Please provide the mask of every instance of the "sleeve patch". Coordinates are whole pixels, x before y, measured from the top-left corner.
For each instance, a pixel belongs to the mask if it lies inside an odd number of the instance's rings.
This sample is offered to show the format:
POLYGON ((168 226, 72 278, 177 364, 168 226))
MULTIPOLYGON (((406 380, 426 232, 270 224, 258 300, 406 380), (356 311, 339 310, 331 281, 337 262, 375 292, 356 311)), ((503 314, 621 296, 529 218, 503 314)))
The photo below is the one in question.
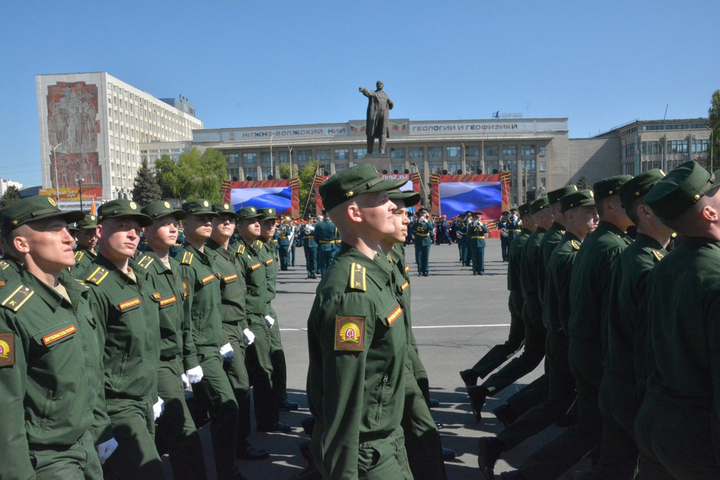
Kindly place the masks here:
POLYGON ((254 271, 261 267, 263 263, 259 262, 250 267, 252 271, 254 271))
POLYGON ((349 285, 351 289, 357 290, 365 292, 367 290, 366 281, 366 268, 361 265, 356 263, 352 263, 351 266, 349 285))
POLYGON ((88 278, 87 276, 86 282, 90 283, 97 286, 105 279, 109 272, 103 267, 98 267, 88 278))
POLYGON ((364 351, 364 335, 365 317, 346 317, 336 316, 335 344, 334 349, 337 351, 364 351))
POLYGON ((159 306, 162 307, 166 306, 170 304, 176 303, 177 299, 175 295, 172 296, 164 299, 159 300, 159 306))
POLYGON ((70 325, 70 326, 49 334, 42 337, 43 343, 46 346, 58 341, 71 335, 75 333, 77 329, 74 325, 70 325))
POLYGON ((200 279, 201 283, 204 285, 208 283, 214 279, 215 277, 214 273, 200 279))
POLYGON ((137 306, 141 304, 140 298, 136 297, 136 298, 119 303, 118 306, 121 311, 124 311, 137 306))
POLYGON ((391 325, 399 318, 403 311, 401 307, 398 305, 386 318, 387 321, 389 326, 393 326, 391 325))
POLYGON ((406 280, 401 286, 402 291, 404 292, 409 286, 409 281, 406 280))
POLYGON ((147 269, 154 260, 152 257, 146 255, 141 258, 137 263, 138 265, 144 269, 147 269))
POLYGON ((15 361, 14 356, 14 335, 11 331, 6 333, 0 333, 0 368, 14 365, 15 361))
POLYGON ((183 255, 182 259, 181 264, 186 265, 191 265, 194 255, 193 253, 189 252, 184 252, 183 255))
POLYGON ((228 283, 238 278, 238 276, 237 274, 233 274, 222 278, 225 283, 228 283))
POLYGON ((189 282, 187 277, 183 277, 182 281, 183 287, 183 298, 187 298, 189 295, 189 282))
POLYGON ((9 309, 14 312, 17 312, 22 306, 35 292, 29 288, 23 285, 21 285, 6 298, 1 304, 3 306, 9 309))

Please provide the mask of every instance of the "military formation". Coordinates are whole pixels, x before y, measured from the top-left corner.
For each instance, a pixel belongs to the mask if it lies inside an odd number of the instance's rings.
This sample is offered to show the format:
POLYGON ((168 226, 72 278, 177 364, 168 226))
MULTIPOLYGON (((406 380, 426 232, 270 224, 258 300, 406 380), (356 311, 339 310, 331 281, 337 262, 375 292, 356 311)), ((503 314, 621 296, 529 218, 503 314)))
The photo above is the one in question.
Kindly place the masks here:
MULTIPOLYGON (((340 171, 320 186, 325 214, 301 224, 274 211, 192 199, 175 208, 165 200, 141 207, 128 199, 103 203, 96 215, 60 210, 50 196, 24 198, 0 211, 3 259, 0 263, 0 403, 0 478, 163 479, 162 455, 167 454, 173 478, 208 478, 198 430, 208 422, 215 471, 218 479, 243 479, 237 460, 263 460, 271 454, 249 443, 253 415, 258 432, 290 432, 293 428, 280 421, 279 411, 299 408, 286 394, 287 371, 277 314, 273 308, 278 272, 294 265, 294 247, 303 245, 308 278, 321 278, 307 323, 308 349, 307 399, 312 417, 302 423, 311 440, 301 448, 309 464, 301 479, 446 479, 444 461, 455 454, 444 448, 430 410, 429 382, 412 330, 410 270, 403 245, 413 238, 418 276, 428 276, 430 244, 458 242, 460 262, 482 276, 488 227, 480 212, 469 211, 451 223, 420 208, 413 222, 408 208, 419 203, 419 194, 400 190, 403 181, 383 180, 370 164, 340 171)), ((460 374, 478 423, 487 400, 545 362, 545 373, 492 412, 506 427, 500 434, 479 440, 478 461, 482 478, 494 479, 495 464, 505 453, 552 425, 565 427, 561 434, 525 459, 516 471, 502 473, 502 479, 557 479, 585 456, 593 460, 585 479, 720 479, 717 419, 715 338, 720 288, 720 180, 692 161, 666 174, 658 170, 606 178, 583 190, 569 185, 506 213, 499 219, 503 260, 508 262, 509 338, 460 374)))

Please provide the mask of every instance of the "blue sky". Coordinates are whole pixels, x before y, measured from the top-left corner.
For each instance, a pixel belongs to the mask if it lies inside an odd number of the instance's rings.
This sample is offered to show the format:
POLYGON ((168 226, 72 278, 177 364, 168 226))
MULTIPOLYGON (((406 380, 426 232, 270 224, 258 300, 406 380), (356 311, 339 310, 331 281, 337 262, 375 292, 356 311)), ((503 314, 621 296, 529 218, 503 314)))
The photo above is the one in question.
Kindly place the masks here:
POLYGON ((720 62, 710 56, 717 51, 720 4, 717 0, 693 1, 466 1, 175 1, 0 1, 0 88, 3 93, 0 110, 0 177, 30 185, 41 184, 35 74, 104 71, 157 97, 188 97, 207 128, 338 122, 363 118, 367 100, 357 91, 359 86, 371 87, 380 78, 395 105, 391 117, 424 120, 489 118, 492 112, 521 112, 527 117, 569 117, 570 138, 588 137, 634 119, 662 119, 668 104, 667 118, 706 117, 712 92, 720 87, 720 62))

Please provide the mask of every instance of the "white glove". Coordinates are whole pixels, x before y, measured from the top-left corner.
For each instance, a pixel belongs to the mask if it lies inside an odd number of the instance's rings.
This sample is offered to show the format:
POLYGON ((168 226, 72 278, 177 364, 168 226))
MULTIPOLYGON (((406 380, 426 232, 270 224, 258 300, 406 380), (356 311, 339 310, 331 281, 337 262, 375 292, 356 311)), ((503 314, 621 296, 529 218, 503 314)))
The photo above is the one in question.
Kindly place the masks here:
POLYGON ((159 397, 158 396, 158 400, 153 406, 154 420, 157 420, 162 414, 164 410, 164 401, 159 397))
POLYGON ((113 438, 101 444, 96 447, 98 455, 101 465, 114 453, 118 446, 118 442, 113 438))
POLYGON ((181 375, 181 380, 183 384, 183 388, 187 389, 188 388, 190 387, 190 383, 188 378, 186 374, 184 373, 182 374, 181 375))
POLYGON ((271 329, 274 325, 275 321, 271 316, 267 315, 264 317, 269 329, 270 327, 271 329))
POLYGON ((186 378, 190 384, 194 384, 200 382, 202 379, 204 374, 203 373, 202 367, 198 365, 198 366, 194 367, 190 369, 185 372, 186 378))
POLYGON ((243 330, 243 335, 245 347, 250 345, 254 342, 255 336, 252 331, 251 331, 247 328, 243 330))
POLYGON ((230 343, 227 343, 220 348, 220 352, 221 354, 225 360, 229 360, 233 358, 234 356, 234 351, 230 343))

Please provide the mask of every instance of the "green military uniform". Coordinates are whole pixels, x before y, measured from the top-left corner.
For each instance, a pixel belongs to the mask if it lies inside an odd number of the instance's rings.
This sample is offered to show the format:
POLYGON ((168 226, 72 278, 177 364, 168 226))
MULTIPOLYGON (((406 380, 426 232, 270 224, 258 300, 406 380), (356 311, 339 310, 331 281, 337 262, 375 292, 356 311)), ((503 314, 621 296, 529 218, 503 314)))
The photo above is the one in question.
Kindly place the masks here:
POLYGON ((415 243, 415 257, 418 274, 422 276, 428 276, 429 272, 429 253, 432 242, 433 223, 429 221, 422 222, 418 220, 411 225, 415 243))
MULTIPOLYGON (((203 377, 200 382, 192 385, 193 391, 200 407, 206 409, 211 419, 210 425, 213 450, 219 478, 233 478, 234 468, 237 440, 238 405, 229 381, 223 367, 223 359, 219 348, 228 342, 223 331, 221 316, 221 281, 216 275, 217 268, 214 262, 215 252, 207 248, 202 252, 187 242, 176 258, 180 260, 180 268, 184 289, 184 318, 191 320, 194 342, 196 346, 199 363, 203 371, 203 377)), ((207 200, 196 200, 183 203, 182 208, 189 216, 193 214, 216 216, 207 200)))
POLYGON ((465 237, 466 247, 469 248, 471 256, 474 275, 484 275, 484 250, 486 245, 485 236, 488 232, 487 226, 479 220, 472 223, 469 229, 469 235, 465 237))
MULTIPOLYGON (((377 255, 372 259, 343 242, 340 252, 318 286, 317 293, 308 321, 309 363, 307 385, 309 407, 316 420, 310 446, 311 454, 324 479, 352 480, 362 478, 411 479, 401 425, 405 401, 405 384, 407 364, 408 334, 403 309, 395 293, 393 279, 394 269, 385 256, 377 255)), ((344 169, 320 186, 323 203, 330 210, 356 195, 399 188, 399 182, 383 181, 370 164, 344 169)))
MULTIPOLYGON (((647 384, 647 391, 635 422, 635 432, 640 454, 639 468, 644 478, 682 478, 703 479, 720 478, 719 452, 720 436, 717 426, 718 394, 714 387, 720 383, 718 351, 720 312, 720 243, 712 238, 684 237, 682 242, 654 267, 648 278, 646 314, 649 322, 649 343, 652 347, 652 362, 654 367, 647 384)), ((660 219, 673 221, 692 207, 709 191, 718 187, 718 172, 712 175, 695 162, 686 162, 669 173, 646 195, 646 202, 660 219)), ((687 220, 698 224, 699 215, 687 220)))
POLYGON ((0 288, 4 287, 7 282, 18 277, 22 266, 20 262, 6 254, 5 254, 0 262, 0 288))
POLYGON ((469 229, 472 222, 469 217, 473 213, 470 211, 466 211, 464 215, 464 219, 457 223, 456 234, 460 260, 460 263, 464 266, 470 266, 470 252, 467 245, 467 238, 469 234, 469 229))
MULTIPOLYGON (((78 278, 92 263, 96 257, 96 254, 84 248, 77 246, 75 256, 76 265, 70 269, 70 272, 73 277, 78 278)), ((95 229, 97 225, 97 217, 94 215, 85 215, 85 218, 78 222, 73 226, 72 230, 87 229, 95 229)))
MULTIPOLYGON (((204 460, 199 436, 185 400, 184 387, 181 378, 183 372, 198 366, 197 354, 192 334, 192 326, 189 319, 185 317, 183 307, 183 286, 179 262, 169 257, 166 265, 152 250, 148 249, 138 260, 137 265, 143 270, 147 281, 152 285, 153 299, 159 311, 160 345, 160 361, 158 371, 158 396, 163 399, 165 408, 163 413, 157 422, 157 437, 168 450, 174 478, 183 479, 205 478, 206 474, 204 460)), ((168 202, 161 201, 152 203, 141 210, 153 220, 170 214, 181 220, 187 216, 182 210, 174 210, 168 202)))

